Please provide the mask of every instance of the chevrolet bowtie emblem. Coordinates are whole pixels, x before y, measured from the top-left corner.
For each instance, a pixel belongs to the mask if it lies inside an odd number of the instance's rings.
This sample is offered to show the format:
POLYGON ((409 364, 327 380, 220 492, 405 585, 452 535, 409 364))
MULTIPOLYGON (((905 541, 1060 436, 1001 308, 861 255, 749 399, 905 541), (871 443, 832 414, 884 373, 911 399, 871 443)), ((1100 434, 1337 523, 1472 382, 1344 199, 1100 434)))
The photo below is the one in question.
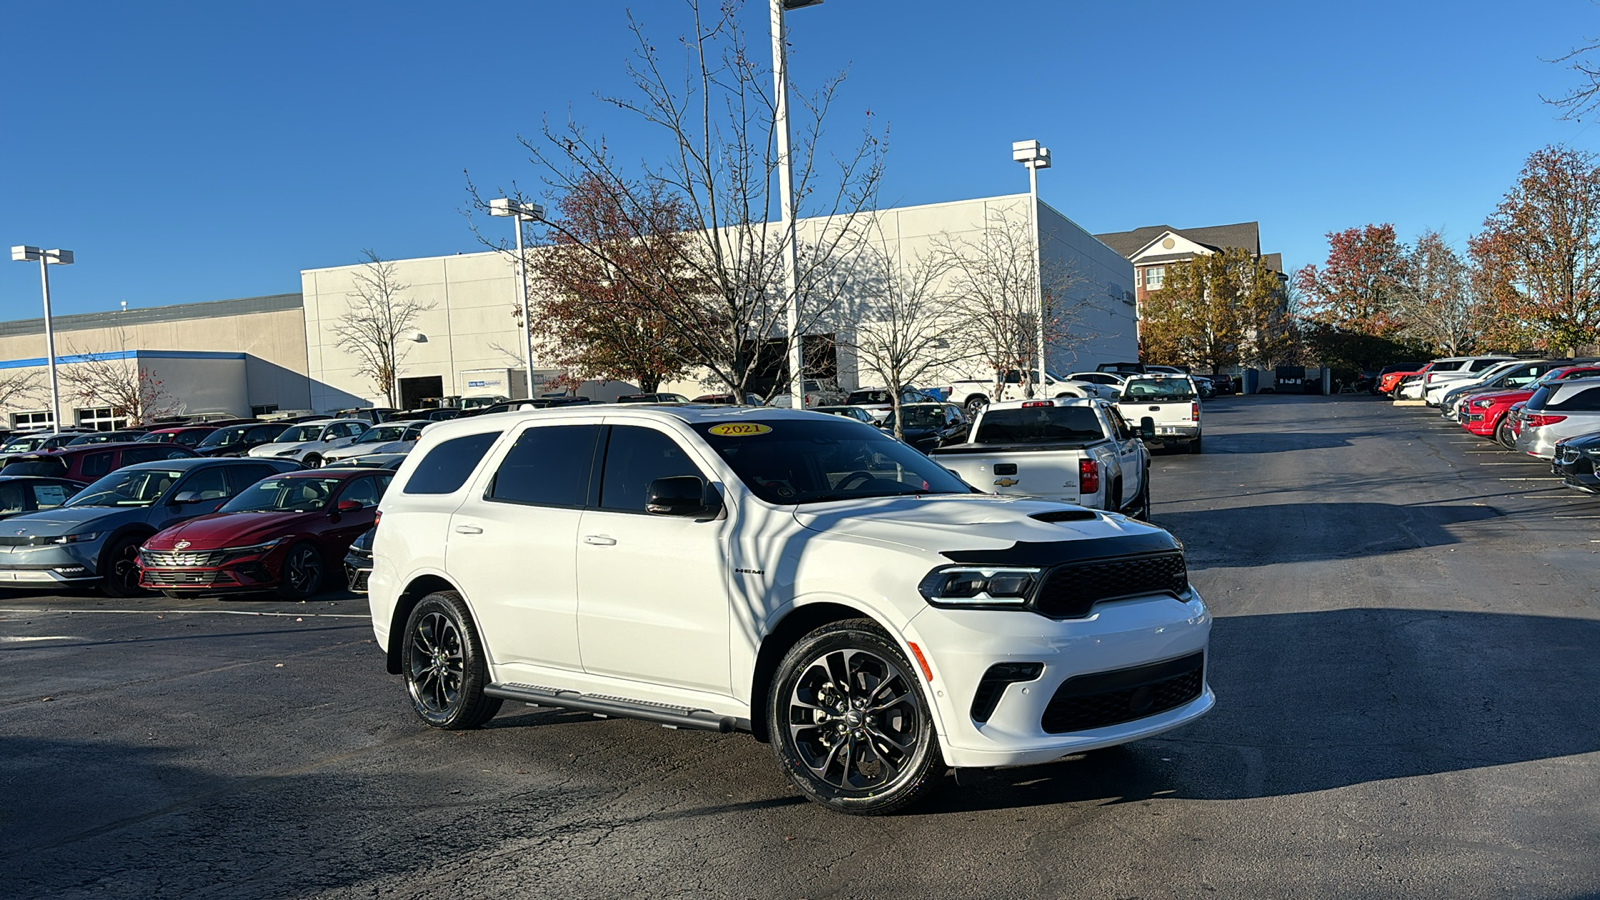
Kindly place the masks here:
POLYGON ((183 550, 190 546, 191 542, 184 540, 180 540, 174 544, 174 549, 179 550, 183 550))
POLYGON ((1006 487, 1013 486, 1019 484, 1020 480, 1009 478, 1000 478, 993 483, 997 486, 1006 487))

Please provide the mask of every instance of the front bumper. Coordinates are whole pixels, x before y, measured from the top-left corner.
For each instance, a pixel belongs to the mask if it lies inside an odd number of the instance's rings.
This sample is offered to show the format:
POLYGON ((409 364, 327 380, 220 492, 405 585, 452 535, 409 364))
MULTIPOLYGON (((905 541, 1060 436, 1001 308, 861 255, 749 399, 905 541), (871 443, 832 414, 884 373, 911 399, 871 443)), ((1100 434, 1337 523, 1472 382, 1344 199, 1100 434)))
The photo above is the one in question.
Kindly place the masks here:
POLYGON ((1024 611, 930 608, 920 613, 908 624, 908 638, 922 648, 934 675, 930 685, 943 727, 940 736, 946 763, 957 768, 1025 765, 1046 762, 1079 752, 1147 738, 1192 722, 1211 709, 1216 700, 1204 678, 1204 661, 1192 696, 1185 694, 1179 705, 1150 709, 1134 691, 1101 693, 1090 699, 1101 704, 1133 704, 1117 711, 1110 724, 1059 733, 1047 730, 1045 720, 1060 721, 1061 706, 1051 707, 1063 685, 1071 679, 1120 673, 1189 658, 1207 652, 1211 618, 1198 594, 1191 590, 1184 601, 1161 595, 1101 603, 1084 619, 1055 620, 1024 611), (997 663, 1039 663, 1043 671, 1033 680, 1007 683, 985 722, 974 717, 974 703, 985 675, 997 663))
POLYGON ((0 584, 19 587, 52 587, 95 583, 99 581, 98 562, 103 540, 63 545, 19 546, 0 547, 0 584))
POLYGON ((1600 494, 1600 476, 1596 470, 1596 460, 1587 454, 1580 452, 1568 451, 1564 454, 1552 460, 1552 473, 1561 477, 1565 486, 1589 493, 1600 494))
POLYGON ((371 574, 373 562, 371 556, 365 556, 352 552, 345 557, 344 566, 348 588, 351 592, 364 594, 368 593, 368 581, 371 574))
MULTIPOLYGON (((228 558, 224 561, 197 565, 152 565, 149 551, 139 554, 140 587, 155 590, 214 592, 271 590, 278 586, 281 575, 281 554, 274 549, 266 552, 228 558)), ((226 550, 194 551, 196 558, 210 554, 226 554, 226 550)))

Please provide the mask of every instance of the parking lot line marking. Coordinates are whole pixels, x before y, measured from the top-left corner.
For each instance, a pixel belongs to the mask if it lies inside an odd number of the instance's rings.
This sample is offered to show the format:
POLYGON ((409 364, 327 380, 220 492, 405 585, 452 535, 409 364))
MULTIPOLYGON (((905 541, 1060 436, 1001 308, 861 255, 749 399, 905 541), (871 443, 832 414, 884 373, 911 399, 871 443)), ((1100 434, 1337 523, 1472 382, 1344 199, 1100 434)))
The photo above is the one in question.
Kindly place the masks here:
POLYGON ((1600 519, 1600 515, 1558 515, 1551 517, 1554 519, 1572 519, 1577 520, 1600 519))
POLYGON ((312 618, 337 618, 370 619, 370 615, 320 613, 302 612, 279 612, 228 610, 184 610, 155 608, 143 610, 119 610, 34 607, 32 608, 0 608, 0 613, 50 613, 105 614, 168 615, 197 614, 207 614, 261 617, 312 618))
POLYGON ((1560 480, 1559 476, 1543 476, 1541 477, 1502 477, 1498 480, 1509 481, 1551 481, 1560 480))
POLYGON ((1513 465, 1524 466, 1531 465, 1533 464, 1520 460, 1514 461, 1488 462, 1479 462, 1478 465, 1513 465))

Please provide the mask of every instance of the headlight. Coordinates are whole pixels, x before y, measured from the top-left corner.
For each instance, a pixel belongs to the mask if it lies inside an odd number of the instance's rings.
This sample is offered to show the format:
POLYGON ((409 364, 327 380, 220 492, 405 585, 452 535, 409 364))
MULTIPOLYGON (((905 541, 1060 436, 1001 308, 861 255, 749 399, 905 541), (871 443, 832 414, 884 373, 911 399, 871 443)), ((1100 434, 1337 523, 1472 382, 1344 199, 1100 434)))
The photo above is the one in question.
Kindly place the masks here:
POLYGON ((81 533, 60 536, 54 539, 51 543, 58 544, 65 544, 92 541, 100 537, 100 533, 81 533))
POLYGON ((990 605, 1019 606, 1028 602, 1038 582, 1041 569, 1025 567, 949 567, 934 570, 919 583, 919 591, 926 600, 940 604, 981 606, 990 605))
POLYGON ((251 555, 259 555, 264 554, 283 543, 286 538, 280 538, 271 541, 255 545, 225 548, 219 552, 225 554, 228 559, 251 555))
POLYGON ((1472 405, 1479 408, 1487 408, 1492 405, 1494 401, 1487 399, 1480 399, 1472 402, 1472 405))

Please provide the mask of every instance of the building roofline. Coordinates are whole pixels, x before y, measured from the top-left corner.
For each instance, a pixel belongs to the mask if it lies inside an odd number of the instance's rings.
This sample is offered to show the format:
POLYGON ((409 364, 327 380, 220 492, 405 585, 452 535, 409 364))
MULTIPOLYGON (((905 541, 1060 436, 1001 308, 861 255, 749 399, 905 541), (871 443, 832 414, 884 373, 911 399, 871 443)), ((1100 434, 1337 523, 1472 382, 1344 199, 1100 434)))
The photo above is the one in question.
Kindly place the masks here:
MULTIPOLYGON (((302 293, 293 293, 111 311, 57 316, 52 317, 53 330, 57 332, 80 331, 101 328, 123 327, 162 322, 231 317, 242 315, 303 309, 304 303, 302 293)), ((0 322, 0 338, 44 333, 43 317, 0 322)))

